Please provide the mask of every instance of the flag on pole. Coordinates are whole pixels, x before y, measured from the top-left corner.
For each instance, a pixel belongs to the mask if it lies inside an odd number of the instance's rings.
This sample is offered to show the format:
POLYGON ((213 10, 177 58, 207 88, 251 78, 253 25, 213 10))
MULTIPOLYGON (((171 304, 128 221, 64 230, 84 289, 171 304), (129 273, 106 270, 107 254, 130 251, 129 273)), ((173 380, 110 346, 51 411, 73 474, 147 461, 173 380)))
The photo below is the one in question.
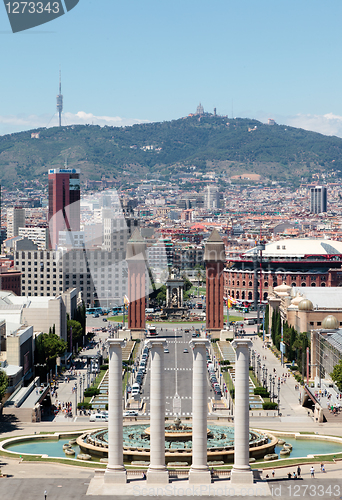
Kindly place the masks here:
POLYGON ((124 295, 124 305, 127 306, 131 303, 130 302, 127 296, 128 295, 124 295))

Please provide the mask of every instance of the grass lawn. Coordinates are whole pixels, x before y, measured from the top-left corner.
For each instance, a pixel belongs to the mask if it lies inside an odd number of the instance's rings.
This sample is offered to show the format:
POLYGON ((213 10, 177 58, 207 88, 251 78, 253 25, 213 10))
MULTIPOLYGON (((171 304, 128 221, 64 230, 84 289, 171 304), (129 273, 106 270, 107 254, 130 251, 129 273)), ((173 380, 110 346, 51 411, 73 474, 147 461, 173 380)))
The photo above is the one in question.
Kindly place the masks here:
POLYGON ((201 296, 202 295, 206 295, 206 288, 200 286, 199 288, 196 286, 192 286, 192 287, 189 291, 189 293, 194 295, 195 296, 194 298, 198 297, 197 296, 197 295, 201 296))
MULTIPOLYGON (((231 314, 229 314, 229 319, 230 323, 232 321, 243 321, 243 316, 239 316, 231 314)), ((227 320, 227 316, 225 313, 224 318, 224 322, 228 321, 227 320)))
POLYGON ((257 387, 261 387, 261 385, 259 381, 257 379, 253 371, 254 370, 249 370, 249 376, 253 382, 256 388, 257 387))
MULTIPOLYGON (((108 317, 107 318, 108 321, 112 321, 122 323, 123 321, 123 315, 121 314, 119 315, 108 317)), ((127 315, 125 315, 125 321, 127 321, 127 315)))

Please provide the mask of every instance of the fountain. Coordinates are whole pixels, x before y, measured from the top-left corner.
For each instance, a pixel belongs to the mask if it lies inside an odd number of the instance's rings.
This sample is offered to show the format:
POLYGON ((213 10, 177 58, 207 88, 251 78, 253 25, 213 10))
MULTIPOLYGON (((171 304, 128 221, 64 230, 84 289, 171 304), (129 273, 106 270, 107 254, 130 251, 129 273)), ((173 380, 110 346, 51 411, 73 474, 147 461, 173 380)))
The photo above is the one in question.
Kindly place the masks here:
MULTIPOLYGON (((172 423, 165 426, 165 451, 166 463, 177 461, 191 463, 192 457, 192 423, 183 424, 178 416, 172 423)), ((125 462, 135 461, 149 461, 150 449, 150 428, 145 425, 129 425, 123 427, 123 453, 125 462)), ((207 446, 208 460, 215 461, 232 462, 234 454, 234 427, 209 424, 207 430, 207 446)), ((104 458, 108 456, 108 430, 100 430, 93 432, 86 432, 77 439, 77 443, 82 451, 96 457, 104 458)), ((249 435, 250 456, 256 458, 262 457, 268 453, 273 453, 278 439, 252 430, 249 435)))

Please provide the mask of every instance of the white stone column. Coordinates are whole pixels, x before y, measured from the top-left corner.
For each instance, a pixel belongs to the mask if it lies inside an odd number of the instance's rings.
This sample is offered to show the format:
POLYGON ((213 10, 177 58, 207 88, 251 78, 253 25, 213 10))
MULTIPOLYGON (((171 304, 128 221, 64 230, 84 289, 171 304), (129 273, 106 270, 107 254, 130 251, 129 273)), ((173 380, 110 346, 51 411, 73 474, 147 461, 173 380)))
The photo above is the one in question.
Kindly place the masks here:
POLYGON ((211 483, 211 476, 207 461, 207 418, 208 410, 207 387, 208 382, 207 377, 206 348, 211 344, 207 339, 194 339, 190 341, 190 346, 193 350, 193 376, 192 399, 192 463, 189 474, 189 484, 207 484, 211 483))
POLYGON ((109 349, 109 376, 108 399, 108 464, 105 473, 105 482, 116 483, 127 483, 126 469, 123 464, 123 416, 122 393, 122 348, 124 344, 124 340, 114 339, 108 339, 109 349))
POLYGON ((235 407, 234 430, 234 465, 231 474, 231 482, 235 484, 249 484, 253 483, 253 473, 249 464, 249 348, 253 345, 250 339, 236 339, 231 343, 235 351, 235 407))
POLYGON ((150 349, 151 364, 150 383, 150 464, 147 473, 147 482, 158 484, 165 484, 169 482, 169 477, 165 462, 165 404, 164 381, 164 348, 167 344, 165 339, 150 339, 145 343, 150 349))

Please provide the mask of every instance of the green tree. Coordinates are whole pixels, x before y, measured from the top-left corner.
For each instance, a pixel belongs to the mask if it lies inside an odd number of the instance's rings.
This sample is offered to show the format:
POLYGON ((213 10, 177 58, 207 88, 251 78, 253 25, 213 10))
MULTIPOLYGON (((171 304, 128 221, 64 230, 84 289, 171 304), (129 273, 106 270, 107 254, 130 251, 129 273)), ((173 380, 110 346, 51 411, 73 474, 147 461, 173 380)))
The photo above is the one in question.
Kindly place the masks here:
POLYGON ((332 379, 336 384, 341 392, 342 388, 342 359, 334 366, 333 370, 330 375, 332 379))
POLYGON ((44 372, 54 367, 56 358, 60 356, 65 352, 67 344, 64 340, 60 339, 58 335, 51 333, 47 334, 45 333, 40 335, 36 339, 35 360, 36 364, 41 365, 46 365, 43 370, 38 370, 39 372, 43 371, 44 372))
POLYGON ((162 304, 166 302, 166 285, 162 285, 158 290, 158 291, 156 295, 155 299, 157 302, 159 306, 164 305, 162 304))
POLYGON ((0 404, 5 394, 8 384, 8 378, 4 370, 0 369, 0 404))
POLYGON ((74 316, 74 320, 80 323, 82 327, 83 335, 85 335, 86 331, 86 306, 83 300, 82 303, 82 304, 78 306, 75 312, 74 316))
POLYGON ((70 346, 70 329, 72 329, 72 347, 76 346, 77 342, 80 345, 83 335, 83 329, 81 323, 75 320, 68 320, 67 323, 68 342, 68 346, 70 346))
POLYGON ((265 328, 265 334, 268 335, 269 331, 269 305, 267 304, 265 311, 265 318, 264 322, 265 328))

